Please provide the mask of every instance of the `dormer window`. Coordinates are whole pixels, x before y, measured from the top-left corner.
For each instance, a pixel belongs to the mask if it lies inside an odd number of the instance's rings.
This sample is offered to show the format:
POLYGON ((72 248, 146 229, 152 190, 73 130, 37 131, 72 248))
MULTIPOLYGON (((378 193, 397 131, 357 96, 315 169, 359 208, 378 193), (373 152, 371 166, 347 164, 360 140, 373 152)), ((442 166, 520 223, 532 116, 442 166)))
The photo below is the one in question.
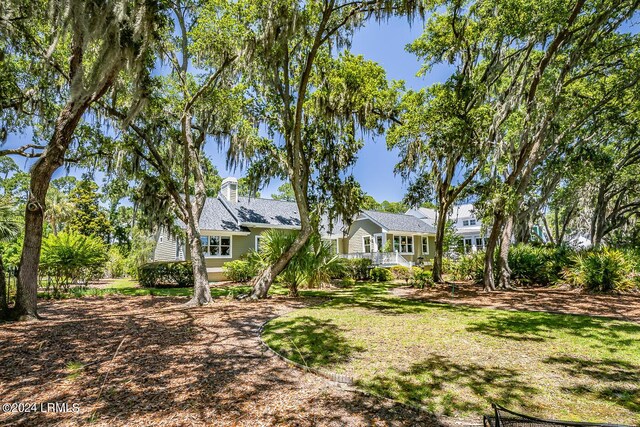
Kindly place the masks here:
POLYGON ((463 221, 462 220, 463 226, 469 226, 469 220, 464 220, 463 221))
POLYGON ((469 225, 471 226, 476 225, 476 219, 470 219, 469 221, 469 225))

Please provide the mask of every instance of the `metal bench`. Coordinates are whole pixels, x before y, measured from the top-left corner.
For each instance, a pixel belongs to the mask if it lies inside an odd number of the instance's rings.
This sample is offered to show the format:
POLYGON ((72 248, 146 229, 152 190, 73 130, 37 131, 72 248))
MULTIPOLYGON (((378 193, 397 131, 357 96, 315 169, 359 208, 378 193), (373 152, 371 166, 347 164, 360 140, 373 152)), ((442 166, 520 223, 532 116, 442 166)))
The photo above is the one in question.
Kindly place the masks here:
POLYGON ((633 427, 616 424, 595 423, 552 420, 541 419, 517 413, 509 410, 495 403, 492 406, 494 410, 494 415, 488 416, 484 416, 483 423, 485 427, 548 427, 553 426, 576 427, 633 427))

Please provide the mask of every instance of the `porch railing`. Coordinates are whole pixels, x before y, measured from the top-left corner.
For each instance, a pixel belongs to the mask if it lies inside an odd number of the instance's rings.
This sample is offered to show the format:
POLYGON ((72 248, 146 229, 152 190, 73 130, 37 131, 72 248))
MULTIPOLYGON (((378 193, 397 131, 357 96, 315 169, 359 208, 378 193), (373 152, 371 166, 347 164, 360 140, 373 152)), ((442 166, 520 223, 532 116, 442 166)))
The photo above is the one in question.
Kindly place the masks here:
POLYGON ((354 259, 364 258, 371 259, 374 265, 386 266, 401 265, 408 267, 412 266, 412 263, 405 258, 400 254, 396 252, 374 252, 370 253, 355 253, 341 254, 341 258, 354 259))

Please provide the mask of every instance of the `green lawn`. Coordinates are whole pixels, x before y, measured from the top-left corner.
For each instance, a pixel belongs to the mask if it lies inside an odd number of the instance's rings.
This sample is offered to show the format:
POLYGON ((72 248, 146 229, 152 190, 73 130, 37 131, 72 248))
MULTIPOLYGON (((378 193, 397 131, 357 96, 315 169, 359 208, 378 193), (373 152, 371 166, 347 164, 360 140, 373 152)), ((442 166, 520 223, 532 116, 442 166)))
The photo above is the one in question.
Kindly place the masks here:
POLYGON ((544 417, 575 420, 640 424, 640 324, 583 316, 470 308, 400 299, 387 294, 385 285, 366 284, 333 293, 334 299, 324 305, 298 310, 271 322, 265 327, 264 338, 271 346, 297 362, 353 376, 358 386, 369 391, 405 402, 422 405, 439 414, 474 418, 490 411, 490 402, 494 401, 514 409, 544 417))

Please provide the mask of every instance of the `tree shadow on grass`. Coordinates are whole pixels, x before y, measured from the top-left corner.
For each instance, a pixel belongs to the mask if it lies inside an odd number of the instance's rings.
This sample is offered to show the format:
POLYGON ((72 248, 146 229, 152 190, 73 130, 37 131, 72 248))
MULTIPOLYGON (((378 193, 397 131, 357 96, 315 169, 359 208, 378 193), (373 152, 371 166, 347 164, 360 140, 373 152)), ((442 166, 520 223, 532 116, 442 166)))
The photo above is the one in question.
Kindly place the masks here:
POLYGON ((331 292, 332 299, 323 307, 344 308, 362 308, 379 312, 385 315, 398 315, 428 313, 435 308, 443 308, 460 314, 464 316, 472 315, 476 308, 457 306, 449 304, 434 302, 427 302, 416 299, 405 298, 394 296, 389 293, 389 289, 398 286, 390 283, 358 283, 352 287, 346 288, 331 292))
POLYGON ((387 373, 359 381, 361 386, 375 393, 402 401, 425 406, 431 411, 451 415, 457 412, 470 412, 479 413, 486 412, 492 401, 508 406, 526 408, 532 396, 541 391, 527 383, 517 370, 482 366, 474 363, 461 363, 440 355, 433 355, 414 364, 405 370, 391 369, 387 373))
POLYGON ((350 344, 348 340, 342 336, 340 328, 332 322, 323 320, 308 316, 299 316, 301 317, 276 319, 266 325, 263 334, 263 338, 267 344, 279 353, 288 358, 303 365, 313 367, 323 367, 346 362, 356 353, 364 350, 363 348, 350 344))
POLYGON ((593 360, 570 356, 548 357, 543 362, 552 365, 560 365, 560 368, 570 375, 574 383, 565 385, 562 389, 567 394, 583 396, 588 395, 596 399, 615 403, 635 413, 640 417, 640 365, 616 359, 599 359, 593 360))
POLYGON ((555 339, 557 331, 563 331, 577 337, 592 339, 594 347, 606 348, 612 351, 630 344, 637 340, 632 336, 640 336, 640 325, 606 319, 577 315, 564 315, 536 312, 494 311, 490 318, 472 322, 466 331, 517 341, 534 341, 543 342, 555 339))

